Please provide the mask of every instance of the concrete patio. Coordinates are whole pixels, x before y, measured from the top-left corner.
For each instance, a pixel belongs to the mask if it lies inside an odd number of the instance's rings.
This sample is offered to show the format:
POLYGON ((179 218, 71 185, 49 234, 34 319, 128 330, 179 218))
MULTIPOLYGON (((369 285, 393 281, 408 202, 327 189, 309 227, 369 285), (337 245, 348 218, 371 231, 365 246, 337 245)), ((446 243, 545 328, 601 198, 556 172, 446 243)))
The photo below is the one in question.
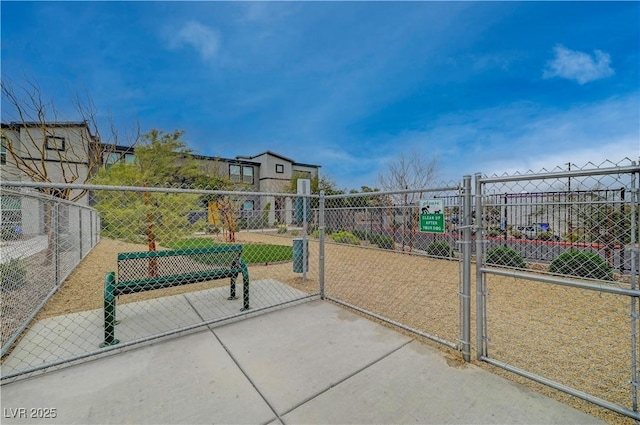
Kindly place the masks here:
POLYGON ((285 424, 446 423, 451 424, 484 423, 488 424, 511 423, 582 424, 603 422, 575 409, 476 367, 447 359, 442 352, 327 302, 317 300, 174 338, 161 340, 153 344, 3 385, 2 389, 3 424, 52 423, 78 423, 185 424, 190 423, 285 424))

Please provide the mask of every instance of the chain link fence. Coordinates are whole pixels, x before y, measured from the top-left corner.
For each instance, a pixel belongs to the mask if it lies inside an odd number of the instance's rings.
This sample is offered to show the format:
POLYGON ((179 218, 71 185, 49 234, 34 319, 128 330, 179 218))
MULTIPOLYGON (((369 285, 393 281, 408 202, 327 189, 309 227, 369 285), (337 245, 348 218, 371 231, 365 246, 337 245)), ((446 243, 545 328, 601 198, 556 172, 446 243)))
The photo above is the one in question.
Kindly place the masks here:
MULTIPOLYGON (((30 212, 43 229, 49 215, 54 224, 74 230, 60 231, 54 244, 43 232, 29 244, 41 244, 38 252, 25 252, 21 259, 28 273, 36 273, 42 278, 23 290, 25 296, 34 296, 35 286, 48 300, 42 309, 15 319, 23 329, 15 342, 7 337, 2 366, 3 379, 73 361, 222 321, 226 321, 318 296, 318 244, 305 236, 314 219, 309 208, 305 211, 309 216, 305 222, 300 214, 302 202, 293 194, 204 191, 170 188, 89 186, 89 195, 94 208, 47 209, 45 202, 38 213, 30 212), (81 267, 69 275, 81 258, 94 245, 81 267), (57 287, 55 276, 67 279, 62 287, 57 287), (48 259, 52 266, 40 266, 48 259), (60 257, 46 257, 54 252, 60 257)), ((3 297, 3 327, 9 323, 4 312, 23 307, 17 291, 7 290, 3 297)), ((13 192, 3 189, 3 203, 8 195, 13 192)), ((31 209, 23 200, 23 211, 31 209)))
POLYGON ((541 173, 498 177, 476 176, 476 222, 483 237, 477 238, 478 270, 478 356, 482 360, 620 413, 637 419, 638 347, 638 243, 639 239, 638 180, 639 167, 630 161, 622 164, 606 163, 599 167, 590 166, 541 173))
POLYGON ((100 240, 99 228, 100 220, 96 210, 27 189, 12 189, 1 187, 0 192, 1 207, 0 232, 0 272, 1 320, 0 334, 2 345, 2 355, 4 356, 31 320, 58 289, 62 283, 100 240))
POLYGON ((327 196, 325 208, 325 293, 327 298, 456 349, 462 349, 461 268, 462 263, 461 244, 462 233, 459 229, 462 222, 462 187, 459 183, 424 189, 395 192, 380 192, 346 195, 327 196), (420 200, 431 198, 442 200, 443 210, 437 212, 443 215, 444 221, 440 233, 426 233, 421 231, 420 200))
POLYGON ((498 177, 476 176, 474 197, 469 175, 460 182, 427 188, 325 196, 233 191, 229 192, 178 188, 88 186, 91 209, 17 189, 27 183, 2 186, 2 259, 3 284, 2 299, 3 381, 179 333, 183 333, 322 297, 460 351, 467 362, 473 350, 480 360, 625 415, 637 419, 638 347, 639 200, 637 163, 610 164, 498 177), (442 221, 433 227, 428 220, 434 204, 442 221), (476 260, 476 291, 471 291, 471 264, 476 260), (15 288, 25 272, 27 284, 21 289, 15 288), (10 316, 29 303, 24 316, 10 316))

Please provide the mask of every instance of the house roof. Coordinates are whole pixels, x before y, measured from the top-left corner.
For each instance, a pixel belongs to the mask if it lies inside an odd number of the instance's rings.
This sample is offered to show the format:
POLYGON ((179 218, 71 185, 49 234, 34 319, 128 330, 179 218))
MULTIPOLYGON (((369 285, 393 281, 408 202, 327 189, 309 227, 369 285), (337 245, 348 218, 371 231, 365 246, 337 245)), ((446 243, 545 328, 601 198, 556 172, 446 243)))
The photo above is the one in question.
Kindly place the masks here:
POLYGON ((87 129, 89 136, 93 139, 97 139, 97 136, 92 134, 89 126, 87 121, 67 121, 49 122, 27 121, 15 121, 7 123, 1 122, 1 128, 6 128, 12 130, 19 130, 24 127, 31 128, 56 128, 54 127, 62 128, 83 127, 87 129))
POLYGON ((237 156, 236 159, 245 159, 250 160, 264 155, 268 155, 276 157, 291 163, 294 165, 310 167, 315 168, 319 168, 322 166, 311 164, 299 163, 289 158, 283 156, 274 152, 268 150, 253 156, 237 156))

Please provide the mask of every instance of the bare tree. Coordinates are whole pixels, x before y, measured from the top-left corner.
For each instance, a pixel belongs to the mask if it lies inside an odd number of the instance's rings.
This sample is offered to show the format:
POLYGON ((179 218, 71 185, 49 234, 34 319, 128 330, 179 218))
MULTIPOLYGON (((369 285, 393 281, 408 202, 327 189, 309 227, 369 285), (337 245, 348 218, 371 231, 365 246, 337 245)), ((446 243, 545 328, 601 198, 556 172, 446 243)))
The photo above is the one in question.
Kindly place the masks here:
POLYGON ((428 159, 418 151, 414 151, 408 156, 404 153, 400 154, 397 159, 390 162, 387 170, 379 175, 379 183, 382 190, 387 191, 417 190, 416 192, 396 194, 388 196, 391 226, 392 224, 394 234, 396 230, 395 207, 399 206, 402 216, 402 221, 399 226, 402 232, 401 237, 403 251, 406 243, 405 237, 408 231, 410 237, 409 244, 409 251, 413 249, 415 233, 418 227, 419 219, 417 208, 412 208, 423 195, 423 189, 427 188, 433 181, 437 174, 437 157, 428 159))
MULTIPOLYGON (((111 143, 103 144, 98 126, 96 108, 89 94, 83 98, 76 94, 71 101, 75 109, 76 118, 73 122, 61 120, 60 114, 53 102, 44 99, 42 88, 33 80, 27 80, 21 85, 15 85, 10 79, 3 75, 0 84, 0 92, 2 104, 2 115, 1 136, 3 155, 3 179, 26 179, 41 183, 80 184, 87 183, 102 164, 103 155, 110 145, 113 149, 118 143, 118 135, 115 125, 111 124, 111 143)), ((44 224, 48 239, 48 245, 45 263, 52 262, 56 236, 53 227, 53 205, 47 201, 44 208, 44 224)), ((87 191, 54 188, 40 188, 42 192, 59 199, 77 201, 86 195, 87 191)), ((139 137, 139 127, 135 127, 131 144, 135 144, 139 137)))
MULTIPOLYGON (((109 119, 110 140, 104 144, 98 127, 97 114, 94 102, 88 94, 83 97, 76 93, 71 100, 76 118, 72 121, 65 121, 53 102, 44 99, 42 90, 38 84, 32 80, 27 80, 21 85, 17 85, 4 75, 0 84, 0 91, 2 98, 2 142, 8 165, 15 167, 14 172, 35 182, 50 183, 88 183, 95 172, 101 166, 104 153, 114 149, 119 143, 120 134, 112 119, 109 119)), ((86 195, 86 190, 71 191, 54 188, 42 188, 43 192, 58 198, 76 201, 86 195)), ((135 124, 128 135, 126 145, 134 145, 140 138, 139 125, 135 124)), ((10 168, 5 168, 2 173, 11 174, 10 168)))

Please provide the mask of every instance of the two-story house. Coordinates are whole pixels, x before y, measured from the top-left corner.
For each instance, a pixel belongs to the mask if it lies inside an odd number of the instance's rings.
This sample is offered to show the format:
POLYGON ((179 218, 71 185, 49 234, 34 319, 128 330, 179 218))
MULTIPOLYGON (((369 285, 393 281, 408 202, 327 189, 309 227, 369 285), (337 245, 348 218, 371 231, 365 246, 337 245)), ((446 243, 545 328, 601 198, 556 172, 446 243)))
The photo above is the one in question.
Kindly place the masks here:
MULTIPOLYGON (((68 183, 83 184, 88 182, 96 167, 100 165, 100 158, 99 153, 100 145, 96 136, 92 134, 87 122, 66 122, 44 123, 35 122, 19 123, 12 122, 7 124, 1 123, 0 164, 0 178, 5 181, 31 181, 47 183, 68 183)), ((71 192, 65 197, 87 206, 89 198, 80 191, 75 190, 71 192)))
MULTIPOLYGON (((132 163, 135 159, 135 147, 104 144, 92 133, 87 122, 12 123, 2 123, 0 151, 0 179, 4 181, 29 181, 53 183, 87 183, 99 167, 121 161, 132 163)), ((264 196, 245 196, 241 205, 243 214, 248 216, 261 214, 266 205, 270 206, 269 223, 291 223, 292 197, 273 195, 284 192, 294 175, 310 178, 317 177, 320 166, 301 163, 268 150, 257 155, 228 158, 194 155, 204 170, 243 186, 243 191, 264 192, 264 196)), ((82 196, 82 191, 72 190, 67 198, 84 205, 91 204, 91 196, 82 196)), ((8 198, 2 202, 9 204, 8 198)))
MULTIPOLYGON (((53 123, 31 122, 1 123, 0 146, 0 181, 31 181, 45 183, 68 183, 83 184, 88 182, 95 168, 100 165, 99 144, 97 137, 91 131, 86 122, 57 122, 53 123)), ((5 192, 0 198, 0 238, 10 239, 21 234, 37 234, 45 231, 44 212, 44 204, 33 197, 13 196, 5 192)), ((49 194, 68 199, 87 206, 90 199, 83 190, 72 190, 64 193, 51 189, 49 194)), ((69 227, 69 212, 67 204, 62 204, 58 212, 58 224, 60 232, 65 233, 69 227)))
MULTIPOLYGON (((205 173, 226 178, 232 183, 236 183, 246 192, 262 192, 266 195, 258 195, 244 196, 241 205, 242 215, 249 217, 261 217, 264 207, 269 205, 269 224, 280 223, 292 224, 293 218, 292 210, 293 200, 292 196, 277 195, 286 191, 290 184, 292 177, 296 176, 309 179, 318 177, 320 165, 301 163, 286 157, 270 151, 266 151, 257 155, 251 156, 237 156, 233 158, 228 158, 199 155, 193 155, 205 173)), ((103 145, 103 163, 107 165, 120 161, 131 162, 135 161, 135 149, 125 146, 103 145)))

